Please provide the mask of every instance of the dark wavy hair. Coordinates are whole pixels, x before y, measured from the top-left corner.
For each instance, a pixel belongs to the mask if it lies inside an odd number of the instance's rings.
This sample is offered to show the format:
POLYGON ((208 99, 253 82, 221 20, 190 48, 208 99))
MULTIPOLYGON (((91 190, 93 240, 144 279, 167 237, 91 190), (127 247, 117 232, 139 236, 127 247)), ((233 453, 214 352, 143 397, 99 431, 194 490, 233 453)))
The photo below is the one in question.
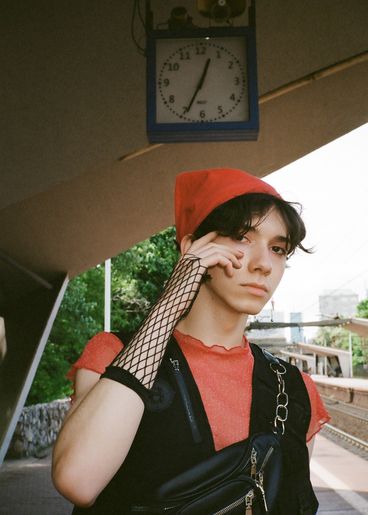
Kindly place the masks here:
POLYGON ((295 251, 297 247, 308 254, 313 251, 304 247, 301 243, 305 237, 306 231, 304 223, 301 217, 301 207, 299 203, 289 202, 277 197, 263 193, 249 193, 233 198, 214 209, 200 224, 193 234, 193 240, 197 239, 212 231, 217 231, 219 235, 239 239, 254 226, 254 219, 258 218, 257 225, 264 219, 269 211, 273 208, 277 210, 281 216, 287 228, 287 256, 290 257, 295 251))

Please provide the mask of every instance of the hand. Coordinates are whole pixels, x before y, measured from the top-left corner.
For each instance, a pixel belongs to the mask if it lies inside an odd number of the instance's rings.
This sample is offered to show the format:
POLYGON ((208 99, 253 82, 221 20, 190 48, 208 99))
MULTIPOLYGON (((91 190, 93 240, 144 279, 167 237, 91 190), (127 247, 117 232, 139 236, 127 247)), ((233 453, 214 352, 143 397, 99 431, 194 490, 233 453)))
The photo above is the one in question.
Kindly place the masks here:
POLYGON ((216 243, 214 240, 218 237, 218 232, 213 231, 192 242, 189 235, 184 237, 183 247, 184 251, 183 257, 185 260, 185 255, 193 255, 199 257, 202 265, 208 268, 215 266, 220 266, 224 268, 226 274, 230 277, 232 277, 234 273, 234 268, 239 269, 243 266, 240 260, 244 255, 244 252, 239 249, 235 249, 225 245, 216 243))

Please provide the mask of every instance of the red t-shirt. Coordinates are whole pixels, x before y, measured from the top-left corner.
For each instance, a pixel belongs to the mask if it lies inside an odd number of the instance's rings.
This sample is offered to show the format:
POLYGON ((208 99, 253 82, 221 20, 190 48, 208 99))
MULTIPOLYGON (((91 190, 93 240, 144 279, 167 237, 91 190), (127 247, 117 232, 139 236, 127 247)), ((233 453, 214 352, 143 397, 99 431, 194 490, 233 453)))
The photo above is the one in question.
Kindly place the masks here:
MULTIPOLYGON (((175 330, 174 335, 188 363, 199 390, 213 435, 216 450, 217 450, 248 437, 252 394, 252 376, 254 360, 247 338, 243 337, 243 345, 228 349, 220 345, 206 346, 199 340, 175 330)), ((110 333, 102 332, 93 337, 87 344, 82 354, 66 376, 73 381, 77 369, 85 368, 102 374, 113 359, 123 346, 119 338, 110 333)), ((330 418, 326 410, 314 383, 309 375, 301 373, 309 395, 311 406, 311 418, 307 436, 307 442, 313 437, 330 418)))

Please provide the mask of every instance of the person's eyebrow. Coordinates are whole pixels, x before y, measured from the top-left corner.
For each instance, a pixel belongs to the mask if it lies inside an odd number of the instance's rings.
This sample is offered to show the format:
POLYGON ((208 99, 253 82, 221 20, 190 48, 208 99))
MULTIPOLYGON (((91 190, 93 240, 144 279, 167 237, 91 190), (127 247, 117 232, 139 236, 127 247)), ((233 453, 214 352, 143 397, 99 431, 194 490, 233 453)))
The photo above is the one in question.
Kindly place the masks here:
MULTIPOLYGON (((289 243, 289 237, 283 234, 281 235, 276 235, 275 237, 271 238, 274 241, 278 242, 289 243)), ((253 226, 251 226, 247 232, 259 233, 259 228, 258 230, 257 225, 253 226)))
POLYGON ((274 241, 280 242, 289 243, 289 238, 287 236, 281 235, 277 235, 276 237, 272 238, 274 241))

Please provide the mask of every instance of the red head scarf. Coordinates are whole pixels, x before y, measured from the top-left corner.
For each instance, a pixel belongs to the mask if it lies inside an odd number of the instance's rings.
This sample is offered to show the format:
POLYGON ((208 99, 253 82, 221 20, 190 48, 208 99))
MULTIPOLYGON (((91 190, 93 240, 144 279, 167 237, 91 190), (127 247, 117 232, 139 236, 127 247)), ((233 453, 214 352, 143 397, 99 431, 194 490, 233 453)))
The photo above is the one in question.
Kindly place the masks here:
POLYGON ((238 196, 248 193, 266 193, 280 198, 280 196, 274 188, 262 180, 246 172, 236 169, 218 168, 213 169, 185 172, 181 173, 176 178, 175 195, 175 217, 177 237, 177 241, 180 242, 184 235, 193 233, 200 224, 215 208, 229 200, 238 196))

